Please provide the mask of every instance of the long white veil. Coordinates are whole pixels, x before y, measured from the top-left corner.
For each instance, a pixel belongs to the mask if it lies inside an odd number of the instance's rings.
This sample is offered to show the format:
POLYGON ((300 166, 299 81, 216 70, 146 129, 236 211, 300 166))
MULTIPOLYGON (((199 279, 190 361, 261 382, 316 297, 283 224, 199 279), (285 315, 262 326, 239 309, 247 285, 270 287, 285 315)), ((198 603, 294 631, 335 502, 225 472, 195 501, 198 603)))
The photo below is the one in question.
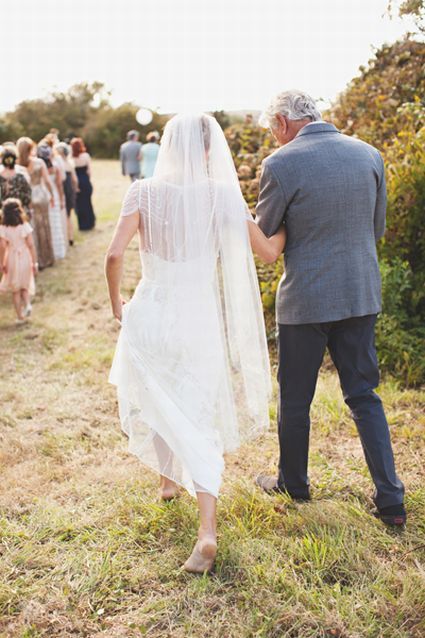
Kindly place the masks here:
POLYGON ((240 189, 234 164, 223 132, 214 117, 202 115, 176 115, 166 124, 154 176, 130 187, 122 208, 122 215, 140 211, 140 244, 142 263, 142 289, 134 295, 145 300, 127 311, 124 305, 123 329, 133 361, 138 350, 137 367, 150 394, 142 401, 135 376, 125 371, 126 359, 114 362, 111 380, 118 385, 121 417, 125 431, 134 437, 133 451, 149 465, 154 465, 142 451, 143 423, 156 431, 157 440, 164 441, 175 458, 160 453, 156 468, 163 474, 187 486, 189 473, 196 488, 214 493, 216 488, 207 486, 208 478, 191 465, 192 461, 183 449, 182 429, 188 432, 187 445, 195 447, 206 468, 214 456, 203 443, 202 436, 220 451, 233 451, 242 443, 264 431, 269 425, 268 404, 271 386, 270 367, 258 281, 248 236, 247 219, 248 210, 240 189), (157 412, 149 415, 146 407, 152 395, 160 391, 162 398, 160 412, 171 401, 179 409, 163 415, 161 427, 157 412), (167 429, 166 421, 181 419, 180 434, 167 429), (146 311, 155 307, 156 311, 149 315, 150 335, 146 337, 146 311), (156 329, 158 339, 154 342, 152 334, 156 329), (165 360, 160 369, 161 351, 165 360), (147 293, 146 281, 152 283, 147 293))

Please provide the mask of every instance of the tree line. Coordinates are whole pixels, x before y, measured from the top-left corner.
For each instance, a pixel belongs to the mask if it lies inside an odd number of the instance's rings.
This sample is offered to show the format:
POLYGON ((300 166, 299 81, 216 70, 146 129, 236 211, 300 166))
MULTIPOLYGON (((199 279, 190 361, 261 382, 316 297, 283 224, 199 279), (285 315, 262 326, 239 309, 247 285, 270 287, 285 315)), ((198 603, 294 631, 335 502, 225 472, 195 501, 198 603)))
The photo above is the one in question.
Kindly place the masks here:
POLYGON ((110 101, 110 93, 102 82, 82 83, 74 85, 64 92, 53 91, 43 98, 25 100, 18 104, 12 111, 0 116, 0 142, 13 141, 24 135, 30 137, 37 142, 42 139, 51 128, 58 128, 61 139, 77 136, 83 137, 92 156, 103 158, 116 158, 119 147, 130 129, 138 130, 143 140, 147 133, 154 130, 161 130, 169 117, 153 112, 152 122, 146 126, 142 126, 136 122, 136 114, 140 107, 130 101, 114 108, 110 101))

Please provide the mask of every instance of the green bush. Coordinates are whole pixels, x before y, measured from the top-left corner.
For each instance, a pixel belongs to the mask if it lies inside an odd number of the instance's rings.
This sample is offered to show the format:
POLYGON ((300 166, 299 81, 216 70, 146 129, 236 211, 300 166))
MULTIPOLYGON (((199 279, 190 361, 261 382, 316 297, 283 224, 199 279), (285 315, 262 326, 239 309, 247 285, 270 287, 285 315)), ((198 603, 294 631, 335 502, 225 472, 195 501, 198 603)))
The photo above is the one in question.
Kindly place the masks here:
POLYGON ((425 326, 416 316, 411 314, 411 300, 415 282, 412 271, 408 263, 397 257, 390 262, 382 258, 380 264, 382 283, 382 311, 377 324, 376 341, 381 367, 385 371, 389 372, 405 384, 411 386, 423 383, 425 376, 425 360, 424 355, 425 333, 425 326))
POLYGON ((141 135, 141 140, 144 141, 144 137, 149 131, 156 130, 162 130, 166 122, 167 118, 154 113, 152 122, 147 126, 143 126, 138 125, 135 118, 139 107, 131 103, 126 103, 115 108, 109 105, 105 105, 94 114, 90 116, 81 132, 90 150, 96 157, 103 158, 117 158, 121 144, 126 138, 126 134, 130 129, 138 130, 141 135))
POLYGON ((350 82, 348 86, 339 96, 326 115, 343 133, 356 136, 384 151, 386 144, 392 144, 394 137, 404 128, 404 120, 399 116, 398 108, 407 103, 413 103, 418 95, 422 100, 425 92, 425 75, 424 71, 425 43, 408 39, 404 39, 391 45, 385 45, 375 52, 375 56, 370 60, 367 67, 360 67, 360 74, 350 82))
MULTIPOLYGON (((378 248, 382 270, 383 311, 377 324, 377 345, 381 369, 408 385, 425 383, 425 356, 424 352, 425 324, 425 76, 425 44, 405 39, 392 45, 384 45, 366 67, 361 68, 359 76, 353 80, 324 117, 332 122, 345 133, 357 136, 379 148, 383 154, 386 167, 388 198, 387 231, 378 248)), ((269 133, 257 127, 240 124, 227 129, 226 135, 234 157, 243 193, 249 205, 253 208, 258 198, 260 169, 261 161, 276 148, 269 133)), ((274 299, 282 268, 280 263, 276 266, 257 265, 267 326, 270 335, 274 322, 275 303, 274 299)))
POLYGON ((379 248, 380 255, 390 262, 396 258, 406 261, 410 267, 412 275, 411 293, 406 302, 409 315, 413 321, 417 319, 425 323, 425 109, 417 97, 414 103, 404 105, 397 112, 405 127, 395 137, 392 145, 387 148, 385 154, 387 173, 388 207, 387 230, 383 241, 379 248))

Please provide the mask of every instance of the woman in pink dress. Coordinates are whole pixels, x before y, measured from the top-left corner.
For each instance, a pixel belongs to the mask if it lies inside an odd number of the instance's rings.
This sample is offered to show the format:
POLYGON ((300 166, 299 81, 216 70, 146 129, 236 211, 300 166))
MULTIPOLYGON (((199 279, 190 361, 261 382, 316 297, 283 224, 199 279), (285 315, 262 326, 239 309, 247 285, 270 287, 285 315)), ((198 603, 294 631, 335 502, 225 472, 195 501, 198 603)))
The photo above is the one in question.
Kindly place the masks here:
POLYGON ((26 221, 25 214, 21 202, 15 198, 7 198, 3 204, 2 215, 0 227, 0 271, 2 275, 0 283, 0 292, 12 292, 13 302, 17 316, 17 323, 23 323, 31 311, 30 295, 35 293, 34 275, 36 274, 38 267, 32 234, 33 230, 30 224, 26 221))

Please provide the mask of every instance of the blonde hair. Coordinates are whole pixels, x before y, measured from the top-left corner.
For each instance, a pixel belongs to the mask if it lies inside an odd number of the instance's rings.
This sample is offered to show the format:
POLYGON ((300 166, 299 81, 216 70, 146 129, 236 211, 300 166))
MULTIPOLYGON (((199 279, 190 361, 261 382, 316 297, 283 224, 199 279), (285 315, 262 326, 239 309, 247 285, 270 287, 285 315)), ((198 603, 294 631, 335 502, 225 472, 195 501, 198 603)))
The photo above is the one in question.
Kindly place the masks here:
POLYGON ((31 155, 31 153, 35 146, 35 144, 31 138, 27 137, 22 137, 18 139, 16 146, 17 148, 18 160, 18 164, 25 167, 28 167, 31 155))
POLYGON ((57 133, 56 135, 53 131, 57 129, 51 129, 51 132, 50 132, 46 135, 42 141, 44 142, 53 149, 57 143, 58 141, 57 133))

